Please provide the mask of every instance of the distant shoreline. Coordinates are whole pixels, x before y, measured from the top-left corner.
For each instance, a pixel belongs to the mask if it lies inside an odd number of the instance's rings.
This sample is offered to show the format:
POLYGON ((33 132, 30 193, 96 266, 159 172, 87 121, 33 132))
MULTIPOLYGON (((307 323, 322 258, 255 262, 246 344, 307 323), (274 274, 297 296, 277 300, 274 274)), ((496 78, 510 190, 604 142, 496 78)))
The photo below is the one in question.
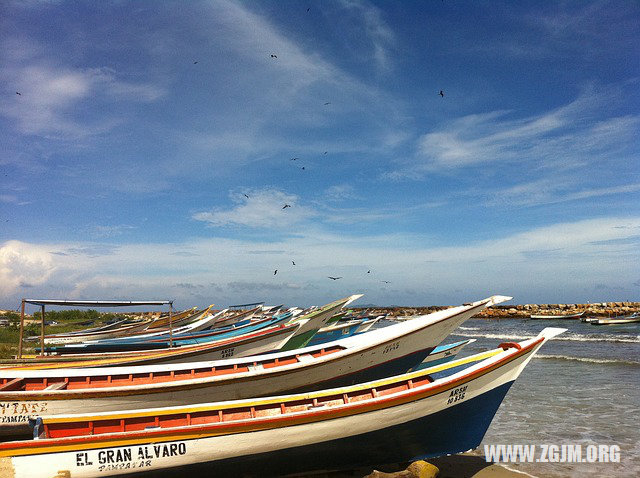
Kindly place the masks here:
MULTIPOLYGON (((584 316, 593 317, 610 317, 629 314, 640 310, 640 302, 604 302, 602 303, 574 304, 535 304, 513 305, 498 305, 485 309, 473 317, 478 318, 495 319, 518 318, 529 318, 532 314, 543 315, 565 315, 585 312, 584 316)), ((379 315, 386 314, 391 317, 421 315, 449 308, 454 306, 437 306, 409 307, 395 306, 393 307, 352 307, 353 310, 368 310, 371 315, 379 315)))
MULTIPOLYGON (((543 315, 565 315, 585 312, 584 316, 593 317, 610 317, 630 314, 640 310, 640 302, 626 302, 610 302, 579 304, 531 304, 509 305, 498 305, 487 308, 473 317, 478 318, 496 319, 515 318, 529 318, 532 314, 543 315)), ((392 306, 388 307, 370 306, 361 306, 349 307, 355 311, 362 311, 367 310, 370 315, 379 315, 386 314, 391 317, 421 315, 456 306, 433 306, 392 306)), ((130 313, 125 312, 121 315, 126 315, 150 318, 160 316, 162 312, 155 311, 130 313)), ((17 313, 13 310, 0 310, 0 318, 6 314, 17 313)), ((35 321, 31 315, 25 314, 26 321, 35 321)))

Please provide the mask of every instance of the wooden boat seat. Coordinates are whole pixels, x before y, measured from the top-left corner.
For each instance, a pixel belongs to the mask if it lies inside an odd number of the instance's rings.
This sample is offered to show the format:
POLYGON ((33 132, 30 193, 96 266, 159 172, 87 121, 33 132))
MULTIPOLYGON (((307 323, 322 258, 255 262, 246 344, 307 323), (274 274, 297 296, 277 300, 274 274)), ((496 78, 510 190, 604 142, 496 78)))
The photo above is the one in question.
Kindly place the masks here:
POLYGON ((0 386, 0 391, 17 391, 22 390, 22 389, 24 385, 24 379, 22 378, 15 378, 0 386))
POLYGON ((58 390, 62 390, 67 388, 68 382, 64 381, 63 382, 59 382, 53 383, 44 388, 44 390, 49 391, 58 390))
POLYGON ((300 354, 296 355, 298 362, 303 363, 307 363, 311 362, 315 360, 315 357, 312 355, 307 353, 305 354, 300 354))

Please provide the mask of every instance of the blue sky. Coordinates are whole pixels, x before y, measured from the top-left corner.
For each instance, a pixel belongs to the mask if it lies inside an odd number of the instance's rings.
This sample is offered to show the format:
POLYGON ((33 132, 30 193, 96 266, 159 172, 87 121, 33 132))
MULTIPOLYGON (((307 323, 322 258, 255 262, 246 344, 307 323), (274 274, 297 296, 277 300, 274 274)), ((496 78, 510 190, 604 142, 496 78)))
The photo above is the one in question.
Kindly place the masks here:
POLYGON ((640 5, 632 1, 519 2, 481 1, 370 2, 363 0, 329 0, 320 2, 280 1, 99 2, 9 1, 0 5, 0 178, 0 307, 15 308, 21 297, 108 299, 175 299, 178 307, 263 301, 301 305, 318 304, 353 293, 365 293, 360 303, 416 305, 454 304, 499 293, 514 296, 514 303, 640 300, 640 54, 640 5))

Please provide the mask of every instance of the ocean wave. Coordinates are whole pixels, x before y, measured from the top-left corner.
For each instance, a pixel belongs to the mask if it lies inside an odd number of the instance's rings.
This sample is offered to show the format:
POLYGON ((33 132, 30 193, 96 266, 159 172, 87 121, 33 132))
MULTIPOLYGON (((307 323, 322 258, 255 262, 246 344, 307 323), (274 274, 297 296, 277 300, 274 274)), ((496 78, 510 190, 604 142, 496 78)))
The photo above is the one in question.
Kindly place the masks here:
POLYGON ((534 358, 543 359, 552 359, 559 360, 576 361, 589 363, 608 364, 619 364, 636 366, 640 366, 640 362, 627 360, 615 359, 596 358, 578 357, 561 355, 545 354, 538 354, 534 356, 534 358))
POLYGON ((472 327, 460 326, 459 325, 458 330, 480 330, 480 327, 472 327))
MULTIPOLYGON (((555 337, 550 340, 565 341, 590 342, 628 343, 633 343, 640 344, 640 336, 626 335, 589 335, 589 336, 567 333, 555 337)), ((527 340, 535 337, 535 335, 526 336, 511 334, 495 334, 489 333, 485 334, 479 333, 461 333, 455 332, 450 335, 466 337, 481 338, 504 340, 527 340)))

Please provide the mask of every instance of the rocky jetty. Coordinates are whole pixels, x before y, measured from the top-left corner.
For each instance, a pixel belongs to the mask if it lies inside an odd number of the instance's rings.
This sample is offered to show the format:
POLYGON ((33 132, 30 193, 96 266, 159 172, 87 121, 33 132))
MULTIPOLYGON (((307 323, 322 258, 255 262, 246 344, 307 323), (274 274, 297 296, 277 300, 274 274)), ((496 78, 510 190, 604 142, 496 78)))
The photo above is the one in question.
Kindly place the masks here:
MULTIPOLYGON (((498 305, 485 309, 475 317, 480 318, 495 319, 508 318, 528 318, 532 315, 565 315, 583 312, 585 317, 611 317, 630 314, 640 310, 640 302, 604 302, 602 303, 572 304, 531 304, 509 305, 498 305)), ((422 315, 449 308, 453 306, 425 306, 423 307, 380 307, 368 308, 370 314, 388 314, 389 317, 422 315)))

